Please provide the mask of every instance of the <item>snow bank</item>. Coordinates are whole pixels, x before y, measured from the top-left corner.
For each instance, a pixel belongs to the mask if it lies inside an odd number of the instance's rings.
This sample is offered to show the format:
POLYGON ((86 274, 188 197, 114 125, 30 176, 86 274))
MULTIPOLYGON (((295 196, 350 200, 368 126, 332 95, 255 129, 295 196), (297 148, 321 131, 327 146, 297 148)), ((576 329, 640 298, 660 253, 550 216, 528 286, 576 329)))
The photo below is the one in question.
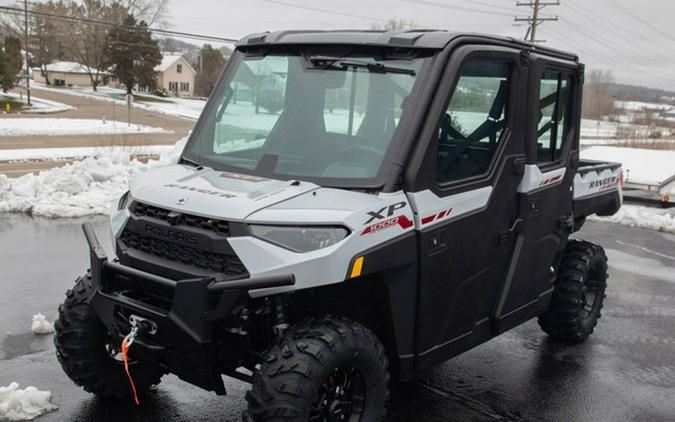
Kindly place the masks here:
POLYGON ((666 209, 652 208, 634 205, 623 205, 619 211, 615 215, 608 217, 603 217, 591 216, 589 219, 601 221, 613 222, 632 227, 636 227, 649 229, 671 233, 675 233, 675 209, 666 209))
POLYGON ((172 133, 164 129, 142 125, 133 124, 129 125, 125 122, 113 121, 106 121, 95 119, 53 118, 3 118, 0 122, 0 136, 21 136, 44 135, 48 136, 67 135, 86 135, 93 134, 97 135, 114 134, 139 133, 172 133))
POLYGON ((77 217, 98 214, 109 214, 112 202, 128 189, 130 178, 151 168, 175 163, 180 155, 187 138, 177 142, 172 149, 161 154, 159 160, 154 160, 144 163, 132 158, 128 151, 114 150, 96 157, 92 157, 56 168, 43 171, 38 174, 29 174, 16 178, 10 178, 0 173, 0 212, 25 212, 34 215, 50 217, 77 217))
POLYGON ((50 334, 54 332, 54 324, 46 320, 45 316, 40 313, 33 315, 32 320, 31 331, 35 334, 50 334))
POLYGON ((14 421, 31 420, 45 413, 58 409, 57 406, 51 403, 51 391, 39 391, 34 387, 30 386, 24 389, 19 389, 19 383, 13 382, 7 387, 0 387, 0 421, 14 421))

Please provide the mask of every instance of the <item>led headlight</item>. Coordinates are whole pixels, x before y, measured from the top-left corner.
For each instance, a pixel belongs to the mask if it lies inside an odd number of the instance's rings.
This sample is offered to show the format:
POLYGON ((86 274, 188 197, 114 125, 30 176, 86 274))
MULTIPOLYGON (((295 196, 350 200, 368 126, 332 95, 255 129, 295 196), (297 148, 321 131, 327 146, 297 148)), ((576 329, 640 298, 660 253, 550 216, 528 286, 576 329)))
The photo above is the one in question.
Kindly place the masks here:
POLYGON ((268 242, 273 243, 296 252, 308 252, 324 248, 335 244, 345 238, 350 233, 346 228, 337 226, 328 227, 322 226, 303 226, 305 227, 291 226, 251 225, 250 227, 253 235, 268 242))

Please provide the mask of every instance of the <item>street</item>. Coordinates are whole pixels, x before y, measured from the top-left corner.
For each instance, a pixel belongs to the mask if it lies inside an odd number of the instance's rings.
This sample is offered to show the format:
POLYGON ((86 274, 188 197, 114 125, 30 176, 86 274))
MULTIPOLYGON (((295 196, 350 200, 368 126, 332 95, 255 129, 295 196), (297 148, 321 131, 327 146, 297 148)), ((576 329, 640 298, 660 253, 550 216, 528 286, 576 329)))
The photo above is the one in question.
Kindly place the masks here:
MULTIPOLYGON (((45 148, 89 147, 105 147, 115 145, 130 147, 141 145, 174 144, 178 140, 186 136, 195 124, 193 120, 163 114, 138 108, 133 108, 131 116, 131 123, 165 129, 170 133, 160 134, 145 134, 141 133, 96 135, 88 134, 79 135, 33 136, 1 136, 0 141, 0 149, 45 148)), ((113 107, 112 103, 89 97, 72 95, 33 88, 33 95, 38 98, 60 102, 76 108, 73 110, 51 114, 0 114, 0 119, 7 118, 38 119, 45 118, 70 118, 102 120, 113 120, 113 107)), ((30 172, 35 172, 54 167, 58 167, 73 160, 48 160, 46 161, 12 162, 0 161, 0 172, 10 177, 17 177, 30 172)), ((127 112, 124 106, 116 105, 116 121, 126 122, 127 112)), ((27 126, 34 120, 26 120, 27 126)))
MULTIPOLYGON (((446 363, 418 375, 411 381, 394 386, 388 421, 403 422, 524 420, 529 421, 672 421, 675 417, 675 328, 675 235, 605 223, 589 221, 578 236, 605 246, 609 258, 610 280, 602 318, 589 342, 579 345, 566 345, 549 340, 534 320, 446 363)), ((107 218, 65 219, 46 219, 17 214, 0 214, 0 343, 0 386, 13 381, 51 391, 59 410, 40 417, 37 421, 240 421, 247 384, 227 379, 228 396, 218 397, 169 376, 137 407, 131 402, 107 402, 95 398, 74 385, 63 373, 56 359, 51 335, 35 336, 30 331, 31 315, 41 312, 52 322, 64 292, 87 266, 88 257, 80 226, 83 221, 92 221, 102 242, 110 252, 107 218)))

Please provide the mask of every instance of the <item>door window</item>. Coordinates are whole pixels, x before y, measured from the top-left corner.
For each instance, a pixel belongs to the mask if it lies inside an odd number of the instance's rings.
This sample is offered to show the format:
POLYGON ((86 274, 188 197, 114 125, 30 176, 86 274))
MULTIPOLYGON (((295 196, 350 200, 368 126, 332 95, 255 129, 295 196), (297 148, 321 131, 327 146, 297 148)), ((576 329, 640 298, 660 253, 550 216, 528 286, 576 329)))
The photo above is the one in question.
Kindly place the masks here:
POLYGON ((446 183, 482 175, 487 172, 494 157, 506 125, 509 105, 510 77, 511 72, 509 61, 496 59, 477 59, 469 61, 464 65, 449 104, 443 115, 437 135, 437 165, 436 174, 438 183, 446 183))
POLYGON ((572 80, 570 76, 558 71, 547 70, 543 74, 540 84, 537 133, 538 151, 537 155, 539 163, 555 162, 562 157, 562 151, 570 129, 572 96, 572 80))

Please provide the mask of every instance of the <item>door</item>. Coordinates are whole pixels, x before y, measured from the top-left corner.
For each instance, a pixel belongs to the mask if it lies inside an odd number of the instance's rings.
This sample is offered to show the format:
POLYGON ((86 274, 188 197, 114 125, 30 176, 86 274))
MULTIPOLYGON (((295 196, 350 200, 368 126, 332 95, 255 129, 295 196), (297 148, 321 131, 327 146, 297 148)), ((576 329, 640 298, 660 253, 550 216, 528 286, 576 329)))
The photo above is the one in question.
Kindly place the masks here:
POLYGON ((490 338, 492 334, 489 318, 512 254, 515 236, 519 229, 518 216, 517 187, 520 181, 519 163, 524 163, 524 149, 521 141, 520 92, 526 85, 527 68, 522 67, 518 51, 504 48, 467 46, 457 50, 449 61, 453 64, 446 74, 448 86, 439 119, 429 125, 437 125, 420 171, 419 185, 425 188, 407 194, 416 214, 419 261, 416 360, 418 370, 440 362, 490 338))
POLYGON ((516 265, 512 279, 508 280, 508 288, 496 312, 500 331, 505 330, 545 310, 552 294, 554 277, 560 252, 564 250, 568 236, 572 229, 573 179, 578 162, 578 148, 581 83, 579 65, 533 55, 531 69, 528 131, 526 136, 527 160, 523 178, 518 187, 520 209, 519 214, 524 224, 514 252, 516 265))

